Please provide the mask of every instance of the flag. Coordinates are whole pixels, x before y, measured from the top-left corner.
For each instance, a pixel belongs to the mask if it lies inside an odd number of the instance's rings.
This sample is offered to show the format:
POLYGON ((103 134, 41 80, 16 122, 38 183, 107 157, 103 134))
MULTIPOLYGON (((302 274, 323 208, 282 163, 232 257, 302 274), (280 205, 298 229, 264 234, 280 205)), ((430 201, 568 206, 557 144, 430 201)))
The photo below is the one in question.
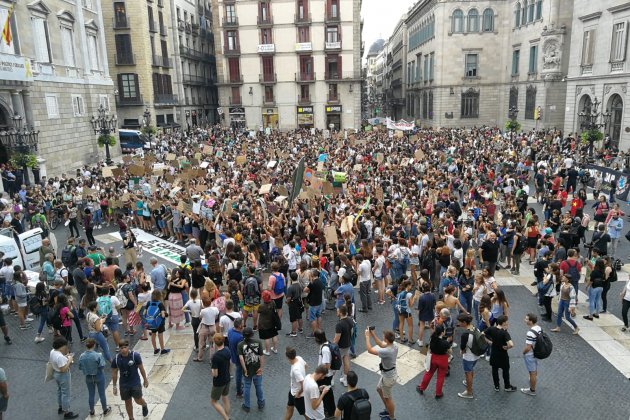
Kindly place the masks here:
POLYGON ((8 45, 6 46, 10 46, 12 41, 11 24, 11 18, 14 6, 12 5, 8 12, 6 21, 3 28, 2 35, 2 40, 8 45))
POLYGON ((304 157, 302 157, 299 162, 293 174, 292 179, 292 189, 289 198, 289 208, 291 208, 292 203, 294 199, 298 196, 302 187, 304 175, 305 166, 304 161, 304 157))
POLYGON ((364 212, 369 206, 371 198, 372 197, 368 196, 367 200, 363 207, 362 207, 355 220, 356 223, 361 217, 364 212))

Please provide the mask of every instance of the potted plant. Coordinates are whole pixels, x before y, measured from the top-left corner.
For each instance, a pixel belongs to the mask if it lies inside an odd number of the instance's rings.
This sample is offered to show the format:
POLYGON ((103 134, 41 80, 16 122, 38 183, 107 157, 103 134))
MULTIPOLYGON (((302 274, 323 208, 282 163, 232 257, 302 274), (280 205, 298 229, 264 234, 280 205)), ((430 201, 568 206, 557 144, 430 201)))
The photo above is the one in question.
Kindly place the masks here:
POLYGON ((11 157, 10 162, 14 167, 19 168, 23 168, 27 167, 32 169, 37 167, 38 164, 36 155, 28 153, 14 153, 11 157))
POLYGON ((103 134, 98 137, 98 145, 99 147, 103 147, 107 145, 110 146, 114 146, 116 143, 116 138, 112 135, 103 134))
POLYGON ((518 121, 514 120, 508 120, 505 125, 506 130, 510 131, 511 132, 519 132, 521 129, 521 125, 518 121))

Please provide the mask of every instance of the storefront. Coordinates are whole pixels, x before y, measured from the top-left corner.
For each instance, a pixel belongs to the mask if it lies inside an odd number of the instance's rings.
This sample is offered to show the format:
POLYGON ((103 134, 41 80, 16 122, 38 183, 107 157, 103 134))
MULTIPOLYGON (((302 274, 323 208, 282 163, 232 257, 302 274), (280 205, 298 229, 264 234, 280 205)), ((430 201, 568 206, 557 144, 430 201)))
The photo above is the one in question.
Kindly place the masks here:
POLYGON ((341 123, 342 105, 325 105, 326 121, 326 128, 330 129, 333 124, 333 129, 337 131, 341 129, 341 123))
POLYGON ((297 126, 300 128, 312 128, 314 125, 314 121, 313 106, 305 106, 303 107, 297 107, 297 126))
POLYGON ((278 129, 278 107, 272 107, 270 108, 263 108, 262 117, 263 127, 265 128, 278 129))
POLYGON ((230 119, 230 123, 231 127, 236 128, 246 128, 245 111, 243 107, 229 107, 228 110, 230 119))

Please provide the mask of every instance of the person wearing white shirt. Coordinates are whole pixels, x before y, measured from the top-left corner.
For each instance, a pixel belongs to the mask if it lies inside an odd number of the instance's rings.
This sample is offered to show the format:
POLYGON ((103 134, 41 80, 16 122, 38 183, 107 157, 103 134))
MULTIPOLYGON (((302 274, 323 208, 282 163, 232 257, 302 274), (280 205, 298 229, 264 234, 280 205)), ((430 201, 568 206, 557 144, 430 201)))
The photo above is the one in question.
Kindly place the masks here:
POLYGON ((330 385, 323 387, 321 393, 317 382, 325 377, 329 370, 324 366, 318 366, 315 370, 315 372, 306 376, 303 383, 306 417, 311 420, 321 420, 325 419, 323 401, 324 396, 332 389, 330 385))
POLYGON ((287 261, 289 268, 289 272, 296 271, 297 269, 297 261, 295 249, 295 242, 290 240, 289 244, 283 247, 283 256, 287 261))
POLYGON ((238 318, 243 318, 239 312, 234 312, 233 309, 234 304, 232 300, 228 300, 226 303, 226 313, 221 317, 219 322, 221 331, 223 334, 223 336, 227 338, 229 330, 234 327, 234 321, 238 318))
POLYGON ((291 419, 293 415, 294 409, 296 409, 300 415, 305 416, 304 383, 306 375, 305 370, 307 365, 302 357, 296 355, 296 350, 291 347, 287 347, 285 354, 291 366, 290 377, 290 390, 288 396, 288 401, 284 419, 291 419))
POLYGON ((200 312, 200 324, 198 329, 199 341, 197 357, 192 360, 195 361, 204 361, 204 355, 207 339, 213 346, 213 342, 212 338, 217 331, 218 325, 217 321, 219 317, 219 309, 211 306, 203 308, 200 312))
POLYGON ((71 412, 70 407, 71 375, 70 370, 71 366, 74 362, 74 355, 69 353, 68 342, 64 337, 57 337, 53 342, 53 348, 50 353, 49 360, 53 370, 53 375, 58 387, 57 392, 58 414, 64 414, 64 419, 73 419, 78 417, 78 414, 71 412))
POLYGON ((360 296, 362 309, 358 311, 365 312, 372 309, 372 304, 370 292, 372 273, 372 267, 370 262, 368 259, 364 259, 361 254, 356 254, 355 259, 358 265, 358 270, 359 294, 360 296))

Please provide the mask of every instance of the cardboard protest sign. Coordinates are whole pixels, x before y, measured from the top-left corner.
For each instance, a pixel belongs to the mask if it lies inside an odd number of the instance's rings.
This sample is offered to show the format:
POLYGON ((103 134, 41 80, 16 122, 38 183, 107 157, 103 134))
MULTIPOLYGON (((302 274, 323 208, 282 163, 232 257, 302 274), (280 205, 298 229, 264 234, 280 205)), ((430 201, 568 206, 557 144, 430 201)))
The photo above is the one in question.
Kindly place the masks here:
POLYGON ((362 169, 362 164, 355 164, 353 168, 354 171, 361 171, 362 169))
POLYGON ((199 164, 199 160, 194 158, 193 158, 191 159, 190 160, 191 166, 198 166, 199 164))
POLYGON ((203 155, 199 152, 197 152, 194 154, 194 158, 198 161, 201 160, 202 156, 203 155))
POLYGON ((289 195, 287 188, 283 185, 279 185, 281 186, 278 186, 277 190, 280 195, 287 196, 289 195))
POLYGON ((113 177, 113 169, 116 169, 116 167, 112 167, 114 166, 110 167, 104 167, 102 170, 103 177, 113 177))
POLYGON ((175 196, 178 192, 182 190, 182 188, 180 187, 175 187, 170 190, 169 195, 171 198, 175 197, 175 196))
POLYGON ((196 186, 196 191, 199 192, 205 192, 208 188, 205 184, 201 183, 196 186))
POLYGON ((240 155, 236 157, 236 164, 241 166, 245 164, 247 161, 247 157, 244 155, 240 155))
POLYGON ((203 162, 201 162, 199 166, 201 167, 199 168, 205 169, 209 166, 209 162, 205 161, 203 162))
POLYGON ((414 159, 417 161, 419 161, 425 158, 424 152, 420 149, 417 149, 414 154, 414 159))
POLYGON ((177 156, 173 153, 168 153, 166 156, 166 160, 168 161, 172 161, 177 159, 177 156))
POLYGON ((378 200, 382 203, 384 200, 384 193, 382 188, 380 187, 378 187, 375 192, 375 195, 378 200))
POLYGON ((329 226, 324 229, 324 233, 326 241, 328 245, 337 244, 338 242, 338 238, 335 226, 329 226))
POLYGON ((268 162, 267 167, 267 168, 271 169, 275 167, 277 163, 277 161, 276 160, 272 160, 268 162))
POLYGON ((122 159, 125 164, 129 164, 133 160, 131 156, 126 155, 122 157, 122 159))
POLYGON ((174 176, 169 173, 168 172, 165 176, 166 181, 171 184, 174 182, 175 178, 174 176))
POLYGON ((206 154, 212 154, 213 152, 213 147, 212 147, 208 145, 204 145, 203 148, 203 153, 206 154))
POLYGON ((345 217, 341 225, 341 233, 343 234, 352 230, 352 228, 354 221, 354 216, 350 215, 346 217, 345 217))
POLYGON ((88 188, 87 187, 83 189, 83 196, 87 197, 90 196, 96 196, 98 193, 98 191, 90 188, 88 188))
POLYGON ((265 184, 260 187, 259 192, 260 195, 267 194, 268 194, 271 192, 272 184, 265 184))
POLYGON ((322 186, 322 194, 325 195, 331 195, 334 193, 334 189, 332 183, 328 182, 324 182, 322 186))
POLYGON ((347 174, 344 172, 337 172, 333 171, 333 174, 334 182, 339 183, 343 183, 347 182, 347 174))
POLYGON ((384 158, 384 157, 383 153, 377 153, 376 158, 376 160, 379 164, 383 162, 384 158))
POLYGON ((142 176, 145 174, 145 170, 144 166, 137 165, 133 164, 135 165, 131 165, 128 170, 129 174, 135 176, 142 176))

